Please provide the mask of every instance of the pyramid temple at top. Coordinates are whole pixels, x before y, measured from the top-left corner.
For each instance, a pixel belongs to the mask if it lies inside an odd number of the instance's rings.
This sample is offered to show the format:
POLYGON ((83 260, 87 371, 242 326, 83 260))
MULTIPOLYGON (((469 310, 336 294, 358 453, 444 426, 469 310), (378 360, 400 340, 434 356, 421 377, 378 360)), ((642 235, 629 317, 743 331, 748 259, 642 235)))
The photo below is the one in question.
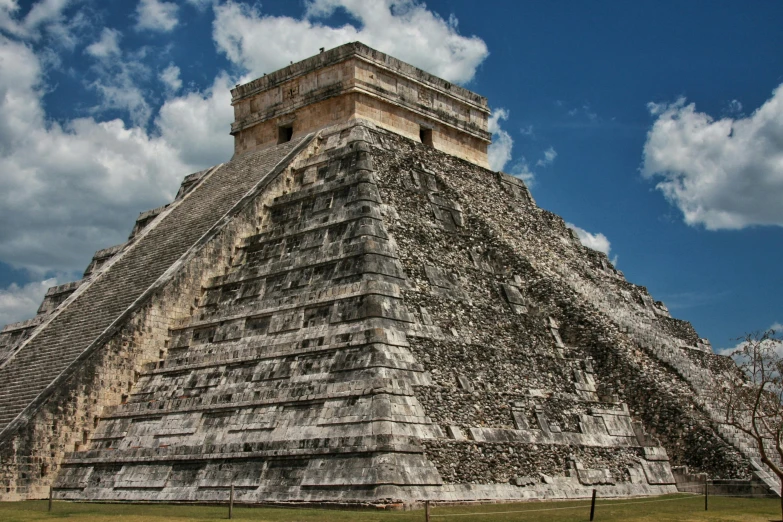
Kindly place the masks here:
POLYGON ((590 496, 651 495, 676 491, 675 476, 698 472, 776 485, 747 439, 719 423, 709 386, 733 361, 715 354, 689 323, 676 319, 642 287, 628 282, 601 253, 585 248, 559 217, 538 207, 522 180, 488 169, 487 99, 359 43, 349 43, 233 88, 235 155, 228 162, 185 177, 173 202, 140 215, 127 242, 96 253, 82 280, 50 289, 35 319, 6 326, 0 335, 0 500, 44 498, 52 487, 56 499, 119 501, 224 501, 234 485, 237 501, 389 504, 434 501, 507 500, 590 496))

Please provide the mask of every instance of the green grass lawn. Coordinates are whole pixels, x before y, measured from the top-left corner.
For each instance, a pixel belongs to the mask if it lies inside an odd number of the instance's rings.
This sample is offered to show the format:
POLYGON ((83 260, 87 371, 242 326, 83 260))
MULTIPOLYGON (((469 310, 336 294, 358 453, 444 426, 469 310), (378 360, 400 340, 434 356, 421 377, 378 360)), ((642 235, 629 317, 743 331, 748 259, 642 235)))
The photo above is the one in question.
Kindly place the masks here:
MULTIPOLYGON (((688 521, 692 522, 719 521, 766 522, 780 518, 780 499, 749 499, 709 497, 709 511, 705 512, 703 496, 668 495, 663 497, 617 500, 598 500, 596 507, 595 521, 688 521)), ((0 522, 21 522, 68 519, 95 522, 160 522, 169 520, 178 522, 227 520, 227 507, 180 505, 83 504, 55 501, 53 512, 47 512, 47 501, 28 501, 15 503, 0 503, 0 522)), ((432 522, 458 520, 483 522, 528 521, 589 521, 589 501, 538 502, 431 508, 432 522)), ((300 509, 235 507, 233 519, 260 521, 323 521, 420 522, 424 520, 424 511, 391 511, 300 509)))

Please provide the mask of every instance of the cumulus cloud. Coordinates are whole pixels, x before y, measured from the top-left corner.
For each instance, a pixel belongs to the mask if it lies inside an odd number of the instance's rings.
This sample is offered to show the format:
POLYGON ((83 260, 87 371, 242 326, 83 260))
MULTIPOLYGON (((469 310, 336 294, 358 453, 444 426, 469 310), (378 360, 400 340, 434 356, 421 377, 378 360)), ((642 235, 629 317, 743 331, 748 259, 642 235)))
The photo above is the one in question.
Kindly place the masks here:
POLYGON ((414 0, 379 0, 375 2, 360 0, 312 0, 307 3, 307 11, 303 18, 264 15, 258 6, 251 6, 230 1, 215 7, 216 16, 213 27, 213 37, 219 49, 234 63, 244 68, 250 76, 257 77, 314 54, 322 47, 329 49, 356 40, 410 63, 440 77, 456 83, 466 83, 472 79, 478 66, 488 55, 487 45, 479 37, 459 35, 456 18, 445 20, 414 0), (329 27, 319 21, 338 10, 343 10, 357 25, 349 23, 339 27, 329 27))
POLYGON ((4 289, 0 289, 0 329, 5 325, 30 318, 34 316, 42 301, 48 288, 57 284, 57 280, 52 278, 41 281, 32 282, 22 286, 13 283, 8 287, 4 289))
POLYGON ((87 85, 96 91, 100 97, 101 103, 92 108, 93 112, 99 113, 110 110, 126 111, 130 118, 132 123, 136 125, 146 125, 152 115, 153 110, 146 98, 144 91, 139 85, 139 81, 146 80, 150 75, 150 68, 143 63, 147 52, 145 48, 127 54, 121 54, 118 47, 116 54, 98 58, 92 69, 97 78, 87 85))
POLYGON ((182 82, 180 78, 180 68, 173 64, 171 64, 159 73, 159 78, 166 87, 169 92, 176 93, 182 86, 182 82))
POLYGON ((648 103, 648 109, 657 119, 648 133, 643 155, 642 176, 659 181, 656 186, 670 202, 682 211, 685 223, 692 226, 702 225, 709 230, 738 229, 754 225, 772 225, 783 226, 783 83, 773 91, 772 97, 748 117, 724 118, 716 120, 707 114, 696 111, 695 103, 687 104, 684 97, 671 104, 648 103))
MULTIPOLYGON (((747 344, 744 340, 734 346, 727 348, 716 350, 718 354, 726 356, 732 356, 736 351, 744 348, 747 344)), ((775 351, 779 357, 783 357, 783 342, 775 339, 771 339, 766 341, 775 351)), ((775 322, 767 330, 773 330, 778 338, 782 332, 783 334, 783 323, 779 322, 775 322)))
POLYGON ((215 79, 212 85, 203 92, 191 92, 179 97, 167 100, 161 108, 155 123, 166 144, 176 150, 182 162, 193 167, 203 168, 227 161, 233 153, 233 137, 229 134, 230 125, 234 118, 230 90, 234 83, 227 74, 221 73, 215 79))
POLYGON ((179 7, 175 3, 158 0, 140 0, 136 10, 137 23, 136 30, 147 30, 161 32, 168 32, 174 29, 178 24, 178 11, 179 7))
POLYGON ((40 60, 26 44, 0 37, 0 173, 0 210, 0 260, 39 275, 55 271, 76 272, 84 269, 93 251, 124 241, 139 211, 161 205, 173 197, 181 180, 186 174, 228 159, 231 151, 228 129, 231 119, 227 77, 216 80, 214 89, 168 100, 155 121, 155 132, 128 125, 121 120, 97 121, 92 118, 79 118, 59 123, 47 118, 43 108, 43 72, 40 60))
POLYGON ((488 120, 488 130, 492 135, 492 142, 488 148, 488 161, 490 170, 501 171, 512 157, 513 140, 509 133, 501 128, 500 121, 507 119, 509 115, 508 111, 502 108, 498 108, 493 110, 488 120))
POLYGON ((85 50, 86 53, 98 59, 105 59, 120 55, 119 41, 122 35, 120 31, 109 28, 104 28, 99 39, 88 46, 85 50))
POLYGON ((544 151, 544 157, 536 162, 536 166, 543 167, 547 166, 552 164, 557 156, 557 153, 551 145, 547 150, 544 151))
MULTIPOLYGON (((602 233, 592 233, 571 223, 566 223, 566 226, 574 231, 579 239, 583 246, 603 253, 609 257, 611 250, 611 244, 607 237, 602 233)), ((617 263, 617 255, 612 260, 613 265, 617 263)))

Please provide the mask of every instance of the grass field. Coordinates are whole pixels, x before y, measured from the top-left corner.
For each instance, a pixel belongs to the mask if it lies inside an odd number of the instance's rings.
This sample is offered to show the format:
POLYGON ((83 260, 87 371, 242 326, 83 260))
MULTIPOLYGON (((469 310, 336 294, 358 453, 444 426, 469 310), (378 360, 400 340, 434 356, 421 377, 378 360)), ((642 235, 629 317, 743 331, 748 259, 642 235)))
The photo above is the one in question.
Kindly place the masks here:
MULTIPOLYGON (((704 512, 704 498, 699 496, 670 495, 651 499, 599 500, 596 505, 595 522, 646 521, 686 521, 690 522, 723 521, 762 522, 780 519, 780 499, 749 499, 709 497, 709 511, 704 512)), ((80 504, 55 501, 53 512, 47 512, 47 501, 29 501, 14 503, 0 503, 0 522, 21 522, 55 520, 82 520, 92 522, 155 522, 172 521, 179 522, 227 520, 227 507, 179 505, 80 504)), ((484 522, 537 521, 589 521, 589 501, 538 502, 451 507, 435 507, 431 509, 432 522, 456 520, 484 522)), ((424 511, 362 511, 309 509, 265 508, 234 507, 234 520, 270 521, 317 521, 424 522, 424 511)))

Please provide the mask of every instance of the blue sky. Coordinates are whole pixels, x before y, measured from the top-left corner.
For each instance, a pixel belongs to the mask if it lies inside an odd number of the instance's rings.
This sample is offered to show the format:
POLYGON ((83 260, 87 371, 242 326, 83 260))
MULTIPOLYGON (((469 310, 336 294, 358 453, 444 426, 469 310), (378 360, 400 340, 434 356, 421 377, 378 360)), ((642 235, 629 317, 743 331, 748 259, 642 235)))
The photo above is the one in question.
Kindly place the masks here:
POLYGON ((262 3, 221 0, 0 0, 0 324, 32 316, 47 286, 78 278, 95 250, 124 241, 138 213, 170 201, 184 175, 231 158, 229 87, 341 43, 358 40, 487 96, 493 111, 492 166, 528 180, 538 204, 572 223, 585 244, 607 252, 631 282, 644 285, 678 317, 688 320, 719 349, 734 345, 733 338, 783 322, 783 270, 783 38, 783 3, 776 1, 725 2, 605 1, 508 2, 367 0, 266 1, 262 3))

